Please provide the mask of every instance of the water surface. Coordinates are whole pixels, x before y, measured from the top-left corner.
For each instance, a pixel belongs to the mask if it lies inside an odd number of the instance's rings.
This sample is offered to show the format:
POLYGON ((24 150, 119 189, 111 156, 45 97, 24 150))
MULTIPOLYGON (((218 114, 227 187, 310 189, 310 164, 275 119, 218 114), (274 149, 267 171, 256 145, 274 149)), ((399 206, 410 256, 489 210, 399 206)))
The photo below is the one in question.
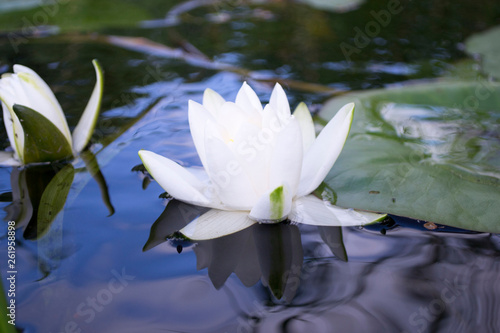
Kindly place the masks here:
MULTIPOLYGON (((347 60, 339 46, 342 42, 353 44, 357 27, 364 30, 372 12, 386 9, 385 1, 369 1, 352 10, 340 13, 324 11, 290 1, 269 1, 261 5, 243 1, 221 1, 202 6, 196 1, 181 3, 195 5, 188 10, 176 1, 110 1, 107 7, 90 0, 79 0, 60 6, 44 27, 26 25, 44 9, 38 4, 0 10, 0 71, 9 72, 15 62, 34 68, 53 89, 67 115, 70 128, 75 126, 95 83, 90 60, 98 57, 107 73, 102 111, 92 145, 111 200, 102 199, 103 185, 91 176, 82 160, 74 163, 75 175, 64 209, 50 225, 39 224, 36 214, 20 216, 21 193, 28 193, 34 206, 48 183, 63 165, 33 170, 0 169, 3 217, 18 221, 16 250, 17 282, 17 326, 24 332, 388 332, 495 332, 500 326, 498 317, 500 293, 498 285, 500 240, 497 234, 471 232, 393 216, 386 224, 360 228, 323 228, 288 225, 252 227, 238 234, 211 241, 192 243, 179 239, 165 240, 173 225, 155 222, 165 209, 166 200, 157 198, 164 190, 133 168, 141 163, 136 151, 150 149, 187 166, 201 165, 188 131, 187 100, 201 101, 204 88, 213 88, 228 100, 234 99, 242 81, 248 81, 265 103, 276 80, 283 82, 293 109, 302 100, 316 110, 332 92, 377 88, 445 76, 476 75, 473 61, 464 54, 461 44, 469 35, 500 23, 500 6, 494 1, 431 2, 400 2, 403 10, 367 45, 347 60)), ((0 264, 3 281, 6 270, 6 222, 0 230, 0 264)), ((9 145, 5 131, 0 133, 2 148, 9 145)))

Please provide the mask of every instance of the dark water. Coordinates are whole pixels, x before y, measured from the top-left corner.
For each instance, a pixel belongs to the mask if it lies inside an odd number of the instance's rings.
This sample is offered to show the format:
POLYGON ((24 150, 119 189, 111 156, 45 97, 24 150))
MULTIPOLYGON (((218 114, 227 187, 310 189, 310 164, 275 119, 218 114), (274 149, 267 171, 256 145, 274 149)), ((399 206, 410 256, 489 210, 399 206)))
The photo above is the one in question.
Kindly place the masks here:
MULTIPOLYGON (((204 88, 211 87, 232 101, 243 81, 248 80, 264 102, 269 98, 274 80, 291 80, 284 83, 292 108, 302 99, 315 108, 328 97, 324 90, 301 83, 317 84, 339 90, 369 89, 414 80, 466 74, 474 66, 460 45, 469 35, 500 23, 500 7, 496 1, 401 2, 402 9, 371 43, 347 59, 338 45, 343 42, 354 44, 356 26, 363 30, 372 12, 388 7, 385 1, 370 1, 351 11, 336 14, 283 0, 257 6, 244 1, 216 2, 184 11, 177 1, 110 1, 106 7, 96 1, 82 0, 61 6, 46 24, 60 28, 28 29, 25 22, 33 20, 43 7, 32 7, 0 14, 0 70, 7 73, 15 62, 34 68, 53 88, 67 116, 70 126, 75 126, 92 90, 94 79, 90 60, 98 57, 107 73, 102 111, 92 146, 102 174, 92 177, 81 160, 74 162, 74 178, 63 211, 49 224, 37 219, 37 205, 46 186, 62 166, 20 170, 0 168, 0 187, 4 220, 15 219, 18 223, 16 235, 16 321, 18 329, 25 332, 474 332, 495 332, 499 330, 500 288, 496 280, 499 275, 500 240, 499 235, 469 232, 396 217, 382 225, 359 228, 324 228, 289 225, 257 226, 224 238, 193 244, 181 239, 164 239, 185 221, 184 208, 174 201, 167 205, 170 217, 157 220, 164 210, 166 201, 157 197, 164 191, 133 168, 139 164, 138 149, 149 149, 187 166, 200 164, 190 137, 187 116, 187 100, 201 101, 204 88), (109 36, 144 37, 124 45, 112 40, 109 36), (181 57, 173 57, 169 49, 149 47, 153 42, 183 51, 181 57), (102 198, 104 179, 110 199, 102 198), (178 16, 166 15, 171 8, 177 8, 178 16), (30 200, 20 198, 27 192, 30 200)), ((7 267, 7 221, 0 230, 0 265, 4 290, 7 267)), ((0 132, 1 146, 8 147, 7 134, 0 132)))

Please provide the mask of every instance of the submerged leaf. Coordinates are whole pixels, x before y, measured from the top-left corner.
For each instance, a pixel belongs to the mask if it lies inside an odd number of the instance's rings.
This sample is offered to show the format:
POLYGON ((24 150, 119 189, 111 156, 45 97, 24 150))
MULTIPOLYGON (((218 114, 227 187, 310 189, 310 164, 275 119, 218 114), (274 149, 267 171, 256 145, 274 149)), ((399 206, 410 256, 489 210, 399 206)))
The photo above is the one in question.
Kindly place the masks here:
POLYGON ((500 57, 498 56, 500 52, 500 43, 497 42, 500 40, 500 26, 491 29, 474 35, 466 40, 465 45, 467 52, 473 54, 480 54, 482 57, 482 68, 485 73, 493 76, 498 79, 500 79, 500 57))

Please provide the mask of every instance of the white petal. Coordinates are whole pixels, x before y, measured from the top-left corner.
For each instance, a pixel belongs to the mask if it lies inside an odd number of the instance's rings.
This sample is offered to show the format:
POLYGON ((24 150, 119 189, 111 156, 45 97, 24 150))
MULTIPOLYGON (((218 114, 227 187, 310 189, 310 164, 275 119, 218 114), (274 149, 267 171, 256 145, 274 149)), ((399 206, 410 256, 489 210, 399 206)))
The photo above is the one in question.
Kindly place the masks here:
POLYGON ((275 109, 280 120, 289 118, 291 114, 289 103, 286 94, 280 84, 276 83, 270 98, 269 105, 274 109, 275 109))
POLYGON ((267 129, 263 129, 250 123, 240 127, 234 139, 234 143, 230 147, 246 173, 249 177, 256 192, 259 195, 266 192, 269 188, 269 164, 271 155, 273 151, 273 145, 272 143, 275 139, 276 134, 267 129))
POLYGON ((10 95, 0 89, 0 99, 6 103, 2 102, 3 116, 4 123, 9 140, 11 146, 15 153, 14 158, 21 160, 23 156, 24 140, 24 132, 17 117, 12 109, 12 104, 8 102, 9 98, 6 96, 10 95), (14 129, 14 125, 17 124, 15 131, 14 129), (18 141, 16 138, 16 134, 19 139, 18 141))
POLYGON ((316 137, 315 132, 314 125, 311 114, 307 106, 304 102, 301 102, 295 110, 293 114, 299 123, 301 130, 303 145, 303 153, 307 152, 307 151, 314 141, 316 137))
POLYGON ((294 200, 292 210, 288 217, 291 221, 304 224, 320 226, 359 226, 377 222, 386 217, 386 214, 380 214, 369 212, 354 210, 350 208, 342 208, 331 204, 330 202, 322 200, 312 195, 298 198, 294 200))
POLYGON ((208 198, 203 195, 204 188, 204 184, 188 171, 184 168, 173 161, 150 151, 140 150, 139 155, 146 168, 151 175, 165 191, 175 198, 184 202, 206 207, 212 207, 214 206, 208 198))
POLYGON ((228 235, 240 231, 249 227, 256 223, 248 217, 248 212, 236 211, 225 211, 214 209, 212 209, 195 220, 179 231, 187 237, 194 240, 201 240, 212 239, 228 235))
MULTIPOLYGON (((6 112, 13 112, 12 108, 16 101, 15 86, 17 85, 12 77, 12 75, 8 76, 3 75, 0 81, 0 99, 5 107, 4 107, 4 112, 6 111, 5 106, 6 107, 11 110, 6 112)), ((19 90, 23 90, 19 88, 19 90)), ((5 118, 4 121, 5 123, 5 118)))
POLYGON ((64 114, 60 105, 55 96, 49 87, 38 74, 29 68, 21 65, 16 64, 14 67, 14 72, 18 75, 11 75, 15 80, 18 79, 24 93, 23 95, 20 91, 16 91, 16 99, 15 104, 18 104, 26 106, 40 113, 52 122, 63 134, 67 139, 71 146, 72 144, 72 138, 64 114), (23 97, 18 100, 17 97, 18 92, 23 97))
POLYGON ((268 128, 272 130, 273 132, 277 132, 283 128, 281 121, 278 117, 277 112, 271 105, 267 104, 264 108, 262 115, 262 128, 268 128))
POLYGON ((98 117, 102 99, 104 79, 103 74, 103 69, 95 58, 92 62, 96 73, 96 83, 87 105, 79 121, 73 132, 73 152, 76 154, 82 151, 88 143, 94 130, 98 117))
POLYGON ((203 100, 203 105, 207 111, 208 110, 211 113, 213 117, 218 118, 218 111, 225 102, 224 98, 223 98, 216 92, 209 88, 208 88, 204 91, 203 100))
POLYGON ((219 139, 207 134, 205 144, 207 161, 207 167, 206 169, 211 181, 215 188, 219 197, 226 209, 241 210, 249 210, 257 200, 258 196, 249 177, 245 172, 238 159, 227 145, 219 139))
POLYGON ((275 188, 283 184, 288 184, 292 197, 293 197, 297 190, 300 181, 303 157, 302 150, 301 130, 299 124, 295 118, 291 117, 289 121, 281 131, 275 134, 276 136, 273 153, 271 159, 269 177, 270 188, 275 188))
MULTIPOLYGON (((10 113, 8 106, 3 102, 2 101, 3 117, 4 123, 8 137, 11 143, 15 142, 14 141, 13 126, 13 121, 10 115, 11 111, 10 113)), ((0 99, 3 100, 1 92, 0 93, 0 99)))
POLYGON ((13 106, 18 99, 27 100, 23 89, 22 89, 20 81, 17 77, 12 74, 4 74, 0 80, 0 98, 2 101, 3 117, 5 126, 10 143, 15 153, 14 157, 23 162, 24 144, 24 131, 17 116, 13 110, 13 106))
POLYGON ((241 126, 245 126, 250 123, 257 126, 261 127, 261 116, 258 112, 249 113, 245 111, 240 107, 236 104, 232 102, 227 102, 222 105, 219 111, 219 117, 217 120, 217 124, 224 128, 227 132, 230 138, 233 139, 241 126))
POLYGON ((354 103, 349 103, 342 107, 321 132, 306 153, 303 162, 301 179, 297 196, 303 196, 309 194, 317 188, 324 179, 330 170, 340 154, 348 135, 353 118, 354 108, 354 103))
POLYGON ((23 163, 24 163, 24 149, 25 135, 24 130, 16 114, 12 111, 11 115, 13 122, 12 121, 13 126, 14 144, 11 143, 11 146, 13 146, 15 151, 17 155, 16 157, 23 163))
POLYGON ((203 166, 206 166, 205 139, 205 129, 207 121, 212 120, 215 124, 215 119, 205 108, 205 107, 196 102, 189 100, 188 105, 188 115, 190 131, 197 151, 203 166))
POLYGON ((225 143, 229 143, 233 140, 224 128, 217 123, 213 121, 210 119, 208 119, 205 125, 205 135, 204 133, 205 142, 209 137, 212 138, 216 138, 225 143))
POLYGON ((286 219, 292 208, 292 196, 286 183, 261 196, 250 212, 249 217, 252 219, 261 223, 276 223, 286 219))
POLYGON ((249 113, 253 113, 257 111, 260 114, 263 110, 262 105, 257 95, 253 89, 245 82, 244 82, 237 95, 235 102, 240 108, 249 113))
POLYGON ((0 166, 19 166, 21 165, 20 161, 15 158, 13 152, 1 151, 0 152, 0 166))
POLYGON ((12 108, 13 104, 17 103, 19 104, 22 100, 25 104, 30 103, 30 101, 23 87, 23 81, 19 79, 18 75, 12 74, 7 75, 5 73, 0 80, 0 90, 2 95, 7 95, 9 98, 6 97, 4 102, 10 107, 12 108))

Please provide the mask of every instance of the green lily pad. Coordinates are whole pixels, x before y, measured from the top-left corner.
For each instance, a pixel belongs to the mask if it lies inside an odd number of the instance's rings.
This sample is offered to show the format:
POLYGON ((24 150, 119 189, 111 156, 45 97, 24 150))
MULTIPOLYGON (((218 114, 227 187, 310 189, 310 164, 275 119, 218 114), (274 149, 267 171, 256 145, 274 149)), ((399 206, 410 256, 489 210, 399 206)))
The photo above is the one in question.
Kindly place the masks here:
POLYGON ((15 104, 13 109, 20 122, 24 132, 24 147, 23 164, 58 161, 74 157, 71 146, 66 138, 63 134, 54 124, 41 114, 27 107, 21 105, 15 104))
POLYGON ((343 151, 325 181, 336 193, 336 205, 382 212, 414 218, 466 229, 488 232, 500 232, 500 166, 500 85, 492 82, 446 82, 442 81, 393 89, 377 90, 349 94, 330 100, 319 113, 323 119, 330 119, 342 105, 354 101, 357 106, 350 134, 343 151))
POLYGON ((500 57, 498 56, 500 53, 500 43, 498 42, 500 39, 500 26, 496 27, 481 33, 476 34, 466 40, 465 44, 467 52, 471 54, 480 54, 482 57, 482 68, 485 73, 493 76, 498 79, 500 79, 500 57))

